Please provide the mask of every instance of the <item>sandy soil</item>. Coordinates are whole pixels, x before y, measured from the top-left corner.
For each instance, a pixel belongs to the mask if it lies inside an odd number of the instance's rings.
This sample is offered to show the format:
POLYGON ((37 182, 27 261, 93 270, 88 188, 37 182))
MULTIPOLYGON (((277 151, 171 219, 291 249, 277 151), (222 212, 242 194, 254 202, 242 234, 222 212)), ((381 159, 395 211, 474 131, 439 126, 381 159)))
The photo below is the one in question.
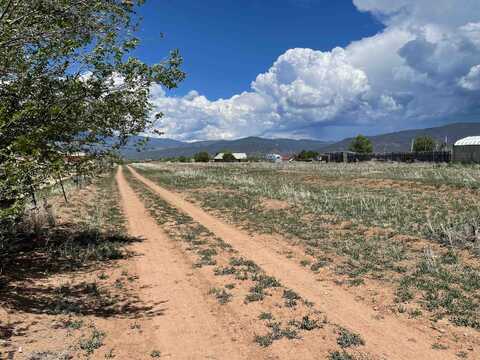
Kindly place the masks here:
MULTIPOLYGON (((226 321, 225 316, 221 316, 212 300, 206 297, 209 287, 205 280, 191 273, 192 267, 171 241, 149 215, 144 206, 127 183, 120 168, 117 177, 125 214, 128 220, 130 235, 141 237, 144 241, 135 245, 134 251, 141 254, 135 261, 135 268, 142 286, 139 296, 146 302, 154 303, 161 308, 161 313, 151 318, 153 331, 144 338, 145 346, 151 348, 153 343, 161 351, 162 355, 172 359, 250 359, 264 358, 253 344, 251 338, 233 330, 226 321)), ((122 334, 118 334, 119 339, 126 340, 122 334)))
MULTIPOLYGON (((149 318, 155 314, 153 307, 140 301, 137 296, 139 292, 136 275, 133 271, 131 257, 119 260, 85 264, 85 267, 73 271, 63 269, 52 260, 48 260, 41 254, 29 254, 24 257, 19 257, 16 264, 18 277, 11 275, 7 293, 0 291, 0 359, 29 360, 87 359, 104 359, 114 356, 121 359, 149 359, 155 344, 144 344, 145 334, 152 333, 149 318), (100 346, 94 350, 93 354, 89 354, 80 346, 80 342, 90 338, 94 329, 104 334, 100 346), (65 308, 67 303, 78 310, 65 313, 57 307, 65 308), (91 285, 95 285, 99 293, 95 294, 92 291, 91 285), (59 292, 62 287, 71 290, 59 292), (66 324, 78 324, 74 326, 66 324)), ((64 205, 63 198, 57 197, 48 200, 55 210, 57 225, 62 228, 75 227, 71 222, 74 217, 78 220, 87 218, 87 204, 95 203, 97 187, 93 185, 69 193, 69 206, 64 205)))
MULTIPOLYGON (((323 312, 338 325, 359 333, 366 340, 366 348, 368 352, 382 358, 391 359, 456 359, 454 347, 443 351, 439 351, 432 348, 438 333, 430 328, 421 328, 392 315, 385 315, 380 318, 376 312, 369 306, 356 300, 352 295, 340 287, 324 282, 314 274, 303 268, 296 262, 287 259, 278 252, 280 244, 273 242, 264 242, 260 239, 249 235, 228 224, 208 214, 197 206, 184 200, 181 195, 165 189, 136 173, 134 169, 128 168, 135 176, 165 200, 191 217, 238 250, 242 255, 254 261, 259 265, 269 274, 277 278, 285 285, 316 304, 316 308, 323 312)), ((141 223, 145 217, 143 213, 137 221, 141 223)), ((128 199, 129 207, 135 207, 133 202, 128 199)), ((142 226, 144 231, 147 226, 142 226)))

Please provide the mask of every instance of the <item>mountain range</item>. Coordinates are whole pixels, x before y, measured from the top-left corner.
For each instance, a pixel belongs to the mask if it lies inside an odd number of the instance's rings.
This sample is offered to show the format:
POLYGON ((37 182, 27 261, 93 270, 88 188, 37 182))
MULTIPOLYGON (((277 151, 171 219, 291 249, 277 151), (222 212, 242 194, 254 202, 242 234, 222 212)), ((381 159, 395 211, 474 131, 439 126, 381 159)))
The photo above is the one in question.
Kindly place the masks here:
MULTIPOLYGON (((438 142, 442 143, 447 139, 447 144, 451 145, 458 140, 467 136, 480 135, 480 123, 475 123, 454 123, 438 127, 419 129, 407 130, 368 137, 372 143, 374 148, 374 152, 395 152, 410 151, 413 139, 418 136, 426 135, 432 137, 438 142)), ((334 152, 347 150, 353 138, 347 138, 342 141, 330 144, 322 148, 322 152, 334 152)))
POLYGON ((293 154, 299 152, 304 149, 320 149, 332 143, 323 141, 311 140, 273 139, 268 139, 257 137, 247 137, 242 139, 234 140, 201 141, 190 143, 183 143, 177 144, 171 143, 171 139, 151 139, 144 151, 138 152, 133 148, 126 148, 122 149, 122 153, 126 158, 134 160, 154 159, 184 156, 193 156, 196 152, 205 151, 212 155, 222 151, 243 152, 251 156, 262 156, 268 153, 293 154))
MULTIPOLYGON (((312 140, 268 139, 257 137, 250 137, 234 140, 229 140, 185 142, 164 138, 151 138, 142 151, 138 152, 134 144, 143 138, 137 136, 130 139, 128 144, 122 148, 121 153, 125 158, 133 160, 157 159, 184 156, 191 156, 200 151, 206 151, 212 155, 223 151, 244 152, 251 156, 262 156, 268 153, 291 154, 297 153, 303 150, 313 150, 321 152, 346 151, 353 138, 347 138, 338 142, 312 140)), ((473 135, 480 135, 480 123, 472 122, 468 123, 454 123, 443 126, 424 129, 414 129, 373 136, 369 136, 374 148, 374 152, 386 152, 409 151, 411 147, 412 139, 418 136, 424 135, 431 136, 439 142, 447 140, 448 144, 452 144, 459 139, 473 135)))

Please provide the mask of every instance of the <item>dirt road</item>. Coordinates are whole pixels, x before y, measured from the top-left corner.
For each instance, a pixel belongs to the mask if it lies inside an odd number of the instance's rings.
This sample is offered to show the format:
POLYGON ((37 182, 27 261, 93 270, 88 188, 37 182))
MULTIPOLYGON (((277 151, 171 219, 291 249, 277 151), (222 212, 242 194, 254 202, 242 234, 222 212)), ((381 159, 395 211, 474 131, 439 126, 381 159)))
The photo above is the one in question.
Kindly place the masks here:
MULTIPOLYGON (((192 267, 170 239, 163 233, 158 225, 150 216, 142 203, 127 183, 120 168, 117 174, 117 179, 130 234, 145 239, 131 249, 138 254, 134 266, 142 286, 140 297, 143 302, 155 305, 157 314, 150 317, 151 323, 149 327, 152 333, 145 333, 145 349, 159 349, 163 357, 174 359, 261 359, 265 358, 252 342, 251 336, 242 337, 241 333, 234 333, 224 316, 215 308, 215 304, 205 295, 209 288, 204 279, 192 273, 192 267)), ((128 343, 128 339, 122 334, 115 334, 118 338, 117 343, 128 343)), ((135 355, 131 354, 131 359, 135 359, 135 355)))
POLYGON ((419 329, 412 326, 402 319, 391 316, 386 316, 382 319, 378 319, 376 312, 368 306, 356 300, 342 288, 319 282, 313 274, 278 253, 278 244, 260 243, 247 234, 230 225, 223 222, 207 213, 195 205, 184 200, 180 195, 161 187, 137 173, 133 168, 128 169, 141 181, 165 200, 188 215, 238 250, 242 255, 253 260, 263 268, 268 274, 277 278, 285 285, 291 288, 307 299, 314 302, 317 308, 326 314, 330 320, 341 326, 345 327, 358 333, 365 339, 367 350, 371 353, 387 359, 456 359, 454 353, 450 350, 440 351, 432 349, 436 333, 430 329, 419 329))

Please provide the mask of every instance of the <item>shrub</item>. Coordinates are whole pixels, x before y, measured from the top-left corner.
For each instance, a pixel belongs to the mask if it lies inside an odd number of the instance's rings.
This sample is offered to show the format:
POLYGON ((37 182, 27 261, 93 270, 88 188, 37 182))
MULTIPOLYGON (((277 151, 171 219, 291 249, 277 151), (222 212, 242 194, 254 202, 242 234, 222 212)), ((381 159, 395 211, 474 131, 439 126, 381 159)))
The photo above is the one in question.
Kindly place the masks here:
POLYGON ((357 137, 353 139, 349 147, 349 150, 357 153, 364 154, 372 153, 373 151, 373 146, 370 140, 366 137, 362 135, 358 135, 357 137))
POLYGON ((208 152, 203 151, 195 154, 194 157, 195 162, 209 162, 210 160, 210 156, 208 152))
POLYGON ((337 339, 337 343, 341 348, 345 348, 352 347, 363 345, 365 344, 364 340, 358 334, 351 332, 347 329, 341 328, 339 332, 339 335, 337 339))
POLYGON ((413 148, 412 150, 415 152, 421 152, 434 151, 436 147, 436 142, 432 137, 428 136, 419 136, 414 139, 413 148))
POLYGON ((318 157, 319 153, 315 151, 307 150, 303 150, 294 158, 298 161, 310 161, 318 157))
POLYGON ((228 152, 223 155, 223 161, 226 162, 235 162, 236 160, 232 153, 231 153, 228 152))

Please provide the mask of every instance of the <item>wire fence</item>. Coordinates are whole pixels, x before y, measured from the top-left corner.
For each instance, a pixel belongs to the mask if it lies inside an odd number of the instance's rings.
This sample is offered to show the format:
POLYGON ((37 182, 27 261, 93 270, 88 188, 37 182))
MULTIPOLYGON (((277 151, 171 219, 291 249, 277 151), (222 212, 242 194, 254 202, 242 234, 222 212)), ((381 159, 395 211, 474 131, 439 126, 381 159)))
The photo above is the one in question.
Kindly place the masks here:
POLYGON ((409 162, 424 162, 447 163, 452 161, 452 151, 432 151, 430 152, 402 152, 380 153, 362 154, 350 152, 340 152, 324 154, 328 162, 358 162, 375 160, 380 161, 409 162))

